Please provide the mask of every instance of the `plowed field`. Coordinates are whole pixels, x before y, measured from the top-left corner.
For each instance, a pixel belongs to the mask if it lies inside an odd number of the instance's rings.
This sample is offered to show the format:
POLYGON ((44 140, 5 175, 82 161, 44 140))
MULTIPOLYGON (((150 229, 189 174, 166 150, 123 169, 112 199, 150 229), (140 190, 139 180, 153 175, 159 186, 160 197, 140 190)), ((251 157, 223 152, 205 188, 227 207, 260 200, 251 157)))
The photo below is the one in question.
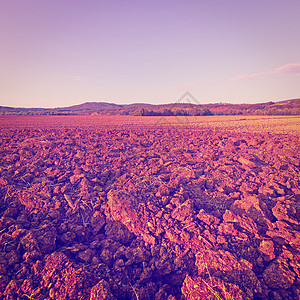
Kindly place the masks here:
POLYGON ((196 117, 60 116, 0 116, 0 299, 169 299, 299 299, 300 295, 300 117, 264 117, 258 116, 196 117))

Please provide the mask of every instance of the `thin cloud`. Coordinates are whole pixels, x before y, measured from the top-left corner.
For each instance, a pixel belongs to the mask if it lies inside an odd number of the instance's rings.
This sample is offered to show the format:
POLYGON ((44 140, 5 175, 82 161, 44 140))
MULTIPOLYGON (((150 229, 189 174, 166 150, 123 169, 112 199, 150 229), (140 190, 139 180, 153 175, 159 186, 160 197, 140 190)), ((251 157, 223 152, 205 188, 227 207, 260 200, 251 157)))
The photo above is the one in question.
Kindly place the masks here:
POLYGON ((287 64, 276 69, 274 73, 291 74, 300 74, 300 63, 295 63, 293 64, 287 64))
POLYGON ((83 78, 80 76, 76 75, 73 75, 69 76, 70 79, 76 81, 81 81, 83 78))
POLYGON ((248 74, 242 74, 229 79, 232 81, 238 81, 250 79, 267 75, 282 74, 300 74, 300 63, 289 63, 291 64, 286 64, 284 65, 269 71, 256 73, 248 74))

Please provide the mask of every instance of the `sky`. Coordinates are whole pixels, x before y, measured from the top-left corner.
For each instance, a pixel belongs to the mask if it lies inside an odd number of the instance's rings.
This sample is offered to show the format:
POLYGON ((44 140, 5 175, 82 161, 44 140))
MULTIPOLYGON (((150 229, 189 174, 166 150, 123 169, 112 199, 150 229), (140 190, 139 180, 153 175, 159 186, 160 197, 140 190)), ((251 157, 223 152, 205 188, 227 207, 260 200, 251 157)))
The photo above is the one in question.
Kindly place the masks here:
POLYGON ((110 102, 119 104, 140 103, 158 104, 175 102, 186 92, 190 92, 200 104, 223 102, 238 103, 255 103, 300 98, 300 0, 294 0, 159 0, 146 1, 128 0, 0 0, 0 105, 16 107, 61 107, 88 102, 110 102))

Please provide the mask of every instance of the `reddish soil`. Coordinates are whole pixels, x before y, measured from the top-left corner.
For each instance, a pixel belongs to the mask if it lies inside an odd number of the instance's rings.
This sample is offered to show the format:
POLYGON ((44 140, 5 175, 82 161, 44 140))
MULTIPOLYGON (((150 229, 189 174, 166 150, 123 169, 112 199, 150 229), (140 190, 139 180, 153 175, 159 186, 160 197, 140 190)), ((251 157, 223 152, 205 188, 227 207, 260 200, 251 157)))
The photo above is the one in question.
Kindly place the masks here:
POLYGON ((197 128, 189 130, 180 126, 130 125, 115 117, 101 126, 101 120, 85 122, 83 117, 55 118, 6 117, 1 119, 0 146, 0 299, 169 299, 299 299, 300 295, 300 149, 298 135, 213 130, 197 128))

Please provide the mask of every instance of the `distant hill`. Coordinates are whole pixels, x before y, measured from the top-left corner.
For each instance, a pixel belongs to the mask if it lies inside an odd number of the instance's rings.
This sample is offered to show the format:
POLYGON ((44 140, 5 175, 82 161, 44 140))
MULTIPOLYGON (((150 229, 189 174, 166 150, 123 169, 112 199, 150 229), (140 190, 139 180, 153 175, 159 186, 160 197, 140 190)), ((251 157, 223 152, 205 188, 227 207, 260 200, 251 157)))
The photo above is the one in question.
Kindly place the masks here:
POLYGON ((66 110, 71 111, 97 111, 114 110, 122 107, 122 105, 112 104, 114 103, 98 102, 85 102, 85 103, 68 107, 57 108, 57 110, 62 110, 62 111, 66 110))
POLYGON ((221 103, 207 104, 179 103, 173 103, 156 105, 140 103, 136 103, 125 105, 120 105, 112 103, 102 102, 87 102, 77 105, 67 107, 49 108, 20 108, 0 106, 0 115, 7 115, 84 115, 129 115, 152 116, 190 116, 213 115, 300 115, 300 98, 296 99, 292 99, 275 102, 271 102, 252 104, 241 104, 221 103))

